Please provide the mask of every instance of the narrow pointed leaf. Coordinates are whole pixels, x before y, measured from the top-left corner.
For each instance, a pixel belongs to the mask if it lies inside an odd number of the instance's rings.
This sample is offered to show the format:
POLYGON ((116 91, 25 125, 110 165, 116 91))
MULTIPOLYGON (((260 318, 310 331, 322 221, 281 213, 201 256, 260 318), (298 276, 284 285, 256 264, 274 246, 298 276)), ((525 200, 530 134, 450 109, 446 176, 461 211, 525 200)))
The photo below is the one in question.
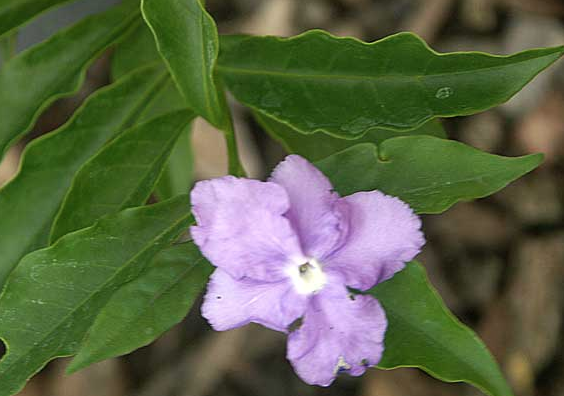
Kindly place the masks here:
POLYGON ((510 56, 494 56, 477 52, 442 54, 435 53, 418 37, 410 33, 400 33, 373 43, 366 43, 350 38, 338 38, 322 31, 311 31, 292 38, 262 37, 237 37, 223 40, 217 70, 224 80, 228 89, 244 104, 290 125, 303 133, 322 131, 336 136, 349 137, 360 136, 371 128, 377 127, 402 131, 412 129, 435 117, 447 117, 472 114, 503 103, 516 93, 537 74, 560 57, 564 51, 564 47, 531 50, 510 56))
POLYGON ((399 197, 406 202, 418 213, 441 213, 459 201, 480 198, 494 193, 513 181, 537 167, 542 162, 542 155, 537 154, 511 158, 485 153, 459 142, 427 136, 411 136, 390 139, 383 142, 379 147, 366 143, 357 145, 315 163, 329 178, 337 192, 344 196, 360 191, 380 190, 390 195, 399 197))
POLYGON ((55 99, 75 93, 81 84, 87 67, 104 50, 123 36, 140 18, 134 3, 127 2, 103 13, 86 18, 67 29, 60 31, 49 39, 23 52, 5 64, 0 73, 0 145, 0 157, 5 153, 6 149, 30 129, 38 116, 55 99))
POLYGON ((100 312, 119 288, 137 277, 160 250, 172 242, 188 227, 190 220, 188 197, 186 195, 159 204, 126 210, 118 214, 103 219, 92 227, 67 235, 49 248, 31 253, 24 258, 11 275, 0 299, 0 336, 7 345, 7 353, 0 362, 0 396, 12 395, 21 389, 27 379, 55 357, 75 355, 82 340, 100 312))
POLYGON ((128 208, 144 204, 149 197, 176 142, 181 133, 195 116, 187 109, 161 116, 132 128, 122 133, 81 167, 74 179, 53 225, 51 233, 51 243, 68 233, 90 226, 103 216, 128 208))
POLYGON ((157 65, 141 69, 90 96, 69 122, 57 130, 30 143, 24 152, 19 172, 14 179, 0 190, 0 235, 0 252, 0 285, 3 285, 7 276, 21 258, 27 253, 47 244, 52 222, 77 170, 109 140, 115 136, 138 116, 139 112, 150 102, 151 98, 160 87, 164 75, 161 67, 157 65))
POLYGON ((3 0, 0 6, 0 37, 18 27, 28 22, 50 8, 69 2, 73 0, 3 0))
MULTIPOLYGON (((140 67, 163 61, 157 49, 155 39, 150 29, 144 22, 137 26, 117 45, 112 57, 111 68, 112 79, 116 80, 133 71, 140 67)), ((147 120, 176 110, 187 109, 187 106, 182 96, 170 76, 163 85, 163 89, 147 108, 143 112, 140 117, 140 120, 147 120)))
POLYGON ((379 144, 383 141, 392 138, 401 136, 424 135, 434 136, 440 138, 446 138, 446 134, 439 120, 432 120, 418 128, 405 132, 397 132, 378 128, 369 130, 361 137, 357 139, 344 139, 335 137, 322 132, 318 132, 308 135, 299 132, 287 125, 263 114, 255 111, 253 115, 257 121, 272 138, 281 143, 288 153, 292 153, 301 155, 311 161, 317 161, 337 152, 353 146, 360 143, 370 143, 379 144))
POLYGON ((161 200, 170 198, 180 194, 184 194, 189 192, 194 181, 193 153, 192 149, 191 140, 192 133, 190 124, 184 130, 178 139, 170 155, 167 163, 163 171, 155 189, 155 195, 161 200))
POLYGON ((159 52, 165 60, 174 79, 185 99, 188 106, 201 116, 220 129, 224 130, 228 122, 227 109, 223 95, 219 92, 214 79, 214 69, 219 50, 218 35, 216 26, 212 17, 207 13, 200 0, 142 0, 142 7, 143 16, 151 29, 157 42, 159 52))
MULTIPOLYGON (((180 194, 184 194, 188 193, 194 181, 193 172, 193 157, 191 141, 191 123, 185 127, 183 132, 177 140, 163 171, 155 189, 155 193, 159 199, 164 200, 180 194)), ((141 116, 140 119, 144 120, 172 111, 188 109, 181 95, 170 77, 169 76, 165 85, 162 90, 152 103, 141 116)))
POLYGON ((136 279, 119 289, 100 313, 68 370, 72 372, 91 364, 109 358, 125 354, 148 344, 183 319, 205 286, 213 268, 203 257, 194 243, 185 243, 168 248, 155 257, 149 268, 136 279))
MULTIPOLYGON (((167 199, 177 195, 187 193, 193 182, 193 156, 191 146, 191 129, 189 125, 179 138, 171 154, 155 190, 155 194, 161 199, 167 199)), ((140 24, 117 46, 112 58, 112 75, 115 79, 132 70, 145 64, 162 59, 157 50, 154 36, 146 24, 140 24)), ((175 110, 188 108, 172 79, 168 79, 165 87, 159 95, 142 115, 140 119, 146 119, 175 110)))
POLYGON ((428 280, 424 268, 418 263, 412 262, 390 280, 376 286, 369 293, 378 299, 383 306, 388 320, 388 327, 385 337, 385 349, 383 357, 378 366, 385 369, 391 369, 401 367, 417 367, 444 381, 451 382, 466 382, 476 386, 491 396, 512 396, 512 393, 492 356, 477 335, 452 315, 428 280))

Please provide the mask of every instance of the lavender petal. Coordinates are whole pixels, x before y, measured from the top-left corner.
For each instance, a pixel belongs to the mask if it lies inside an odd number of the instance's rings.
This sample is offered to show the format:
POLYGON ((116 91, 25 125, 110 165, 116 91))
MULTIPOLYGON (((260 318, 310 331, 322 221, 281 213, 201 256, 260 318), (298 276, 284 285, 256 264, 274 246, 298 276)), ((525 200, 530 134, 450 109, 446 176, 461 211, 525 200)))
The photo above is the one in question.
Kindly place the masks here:
POLYGON ((333 285, 325 288, 313 298, 304 316, 302 326, 289 335, 287 356, 299 376, 306 382, 313 385, 327 386, 331 384, 339 372, 345 372, 354 376, 362 375, 369 366, 374 366, 380 361, 384 348, 383 340, 387 326, 387 322, 384 311, 378 301, 370 296, 362 295, 357 295, 351 298, 346 288, 341 285, 333 285))
POLYGON ((202 314, 215 330, 222 331, 242 326, 252 322, 258 323, 274 330, 286 332, 288 327, 305 312, 307 297, 294 292, 293 287, 289 282, 283 281, 271 283, 257 281, 245 278, 238 280, 234 279, 226 272, 219 268, 211 276, 202 307, 202 314))
POLYGON ((349 224, 348 234, 342 246, 323 262, 327 268, 340 271, 345 277, 346 285, 361 290, 367 290, 379 283, 390 278, 397 272, 404 268, 405 263, 413 259, 419 252, 425 242, 421 229, 421 221, 413 212, 406 203, 395 197, 388 196, 378 191, 360 192, 340 199, 341 203, 346 205, 348 214, 349 224))
POLYGON ((292 259, 299 260, 303 257, 298 238, 287 219, 282 215, 289 209, 289 199, 284 189, 278 184, 228 176, 221 178, 198 182, 191 193, 192 209, 198 224, 190 229, 194 241, 212 264, 226 271, 235 278, 250 277, 258 280, 271 281, 285 279, 284 269, 292 259))
POLYGON ((338 242, 342 232, 341 224, 343 220, 335 207, 339 196, 332 191, 332 186, 328 179, 321 172, 305 159, 297 155, 290 155, 275 168, 269 180, 283 186, 287 192, 290 202, 290 207, 286 215, 299 236, 304 252, 307 256, 320 259, 333 249, 338 242))

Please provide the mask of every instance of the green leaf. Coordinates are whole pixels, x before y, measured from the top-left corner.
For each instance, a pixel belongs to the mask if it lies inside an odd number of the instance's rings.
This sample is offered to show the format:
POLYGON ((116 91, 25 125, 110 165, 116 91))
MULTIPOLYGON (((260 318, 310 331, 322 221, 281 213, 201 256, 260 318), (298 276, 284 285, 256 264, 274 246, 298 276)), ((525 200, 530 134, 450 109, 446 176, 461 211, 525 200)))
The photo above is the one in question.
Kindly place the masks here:
POLYGON ((213 268, 202 256, 194 243, 185 243, 163 250, 153 261, 148 269, 136 279, 119 289, 98 316, 94 324, 91 328, 78 353, 66 371, 73 372, 94 363, 109 358, 125 354, 148 344, 183 319, 204 287, 213 268))
POLYGON ((178 139, 173 149, 171 154, 158 182, 155 193, 160 200, 168 199, 177 195, 186 193, 190 191, 194 180, 193 170, 193 154, 191 144, 191 129, 188 125, 178 139))
MULTIPOLYGON (((175 145, 158 182, 155 192, 159 199, 164 200, 180 194, 184 194, 189 191, 193 183, 193 155, 191 145, 191 125, 187 125, 175 145)), ((187 109, 183 99, 173 82, 170 76, 161 92, 141 116, 142 120, 169 112, 174 110, 187 109)))
POLYGON ((411 136, 390 139, 383 142, 378 148, 372 144, 359 144, 315 163, 329 178, 337 192, 344 196, 360 191, 380 190, 387 194, 398 197, 409 204, 417 213, 441 213, 459 201, 480 198, 492 194, 538 166, 542 160, 542 155, 538 154, 512 158, 488 154, 458 142, 427 136, 411 136))
POLYGON ((378 366, 385 369, 391 369, 401 367, 417 367, 444 381, 451 382, 463 381, 475 385, 491 396, 511 396, 512 392, 505 381, 495 361, 483 343, 472 330, 462 324, 452 315, 428 280, 424 269, 419 263, 411 262, 391 279, 378 285, 367 293, 377 298, 384 308, 388 321, 388 327, 385 338, 385 349, 383 357, 378 366))
POLYGON ((181 95, 177 89, 167 72, 167 77, 163 82, 161 91, 154 98, 147 108, 140 114, 140 121, 148 120, 161 115, 169 113, 173 111, 185 110, 189 110, 189 109, 184 102, 181 95))
MULTIPOLYGON (((155 192, 159 199, 166 199, 188 192, 193 182, 193 157, 191 147, 191 129, 188 125, 178 140, 163 171, 155 192)), ((112 59, 112 75, 114 79, 142 65, 162 59, 157 50, 154 36, 146 24, 141 24, 136 28, 117 46, 112 59)), ((178 109, 187 108, 184 100, 172 80, 168 79, 166 86, 140 118, 146 119, 178 109)))
POLYGON ((142 7, 143 16, 151 29, 157 42, 159 52, 165 60, 174 79, 190 108, 221 130, 228 129, 229 118, 223 93, 219 91, 214 78, 214 69, 219 50, 217 29, 213 18, 207 13, 200 0, 142 0, 142 7))
POLYGON ((318 161, 330 155, 359 143, 369 143, 380 144, 382 141, 399 136, 428 135, 446 139, 446 134, 439 120, 433 120, 428 122, 420 127, 410 131, 401 133, 378 128, 369 130, 361 137, 357 139, 345 139, 337 138, 322 132, 318 132, 308 135, 300 133, 286 124, 258 112, 254 111, 253 115, 257 121, 272 138, 281 143, 288 153, 298 154, 306 158, 311 161, 318 161))
POLYGON ((418 37, 410 33, 400 33, 370 44, 351 38, 338 38, 322 31, 311 31, 292 38, 238 36, 223 41, 216 71, 223 77, 227 87, 243 104, 286 123, 302 133, 322 131, 335 136, 348 137, 360 136, 368 129, 376 127, 401 131, 416 128, 432 118, 473 114, 504 102, 517 92, 538 73, 562 56, 564 47, 531 50, 510 56, 494 56, 477 52, 442 54, 435 53, 418 37))
POLYGON ((97 316, 118 289, 138 276, 159 251, 174 241, 188 226, 191 220, 188 196, 185 195, 159 204, 126 210, 101 220, 94 226, 65 236, 49 248, 31 253, 24 258, 12 273, 0 299, 0 336, 7 344, 7 353, 0 362, 0 396, 9 396, 20 390, 28 378, 39 370, 49 361, 56 357, 73 355, 97 316))
MULTIPOLYGON (((116 80, 136 69, 145 65, 163 61, 157 49, 155 39, 149 27, 144 23, 137 25, 117 46, 112 56, 111 69, 112 79, 116 80)), ((161 92, 145 110, 141 115, 141 120, 146 120, 176 110, 187 109, 186 103, 171 78, 168 78, 161 92)))
POLYGON ((50 8, 69 2, 73 0, 3 0, 0 6, 0 36, 1 36, 28 22, 50 8))
POLYGON ((131 1, 102 13, 86 18, 67 29, 60 31, 49 39, 21 53, 6 63, 0 72, 0 144, 0 157, 5 153, 6 149, 30 129, 40 113, 56 99, 75 93, 82 82, 87 66, 120 37, 139 20, 139 15, 131 1))
POLYGON ((0 285, 3 285, 8 274, 25 254, 47 244, 52 222, 77 170, 109 140, 134 120, 147 104, 160 86, 165 75, 160 65, 153 65, 139 70, 108 87, 102 89, 89 97, 69 122, 57 130, 31 142, 24 151, 20 170, 14 179, 0 190, 0 248, 0 285))
MULTIPOLYGON (((5 62, 11 59, 16 55, 17 51, 17 41, 18 35, 17 31, 13 32, 2 37, 0 37, 0 60, 5 62)), ((1 62, 0 65, 1 67, 1 62)))
POLYGON ((143 66, 147 64, 162 60, 162 59, 157 49, 154 37, 148 26, 144 23, 140 23, 133 29, 127 35, 116 47, 112 55, 111 68, 111 75, 113 80, 116 80, 139 67, 143 66))
POLYGON ((182 110, 155 118, 151 121, 136 126, 122 133, 81 167, 75 177, 52 227, 51 236, 51 243, 68 233, 90 226, 103 216, 128 208, 144 204, 153 190, 160 173, 181 133, 194 117, 193 113, 187 110, 182 110))

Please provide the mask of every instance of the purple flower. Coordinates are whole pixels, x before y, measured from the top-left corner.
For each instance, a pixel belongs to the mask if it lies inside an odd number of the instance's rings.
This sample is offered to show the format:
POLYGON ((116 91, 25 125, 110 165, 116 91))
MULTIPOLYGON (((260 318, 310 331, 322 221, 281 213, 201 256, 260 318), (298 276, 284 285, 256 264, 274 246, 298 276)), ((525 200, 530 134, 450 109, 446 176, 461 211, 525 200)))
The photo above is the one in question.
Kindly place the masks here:
POLYGON ((297 155, 289 155, 274 171, 268 182, 233 177, 229 176, 197 183, 191 194, 193 209, 198 225, 191 228, 191 234, 204 255, 217 267, 210 280, 201 312, 215 330, 227 330, 254 322, 278 331, 289 333, 287 357, 300 377, 309 384, 328 386, 342 370, 356 377, 380 361, 384 348, 384 336, 387 326, 386 314, 377 300, 368 295, 352 294, 348 288, 364 291, 390 278, 418 253, 424 243, 420 220, 404 202, 377 191, 361 192, 342 198, 334 192, 328 179, 308 161, 297 155), (301 323, 295 331, 288 328, 299 319, 301 323))

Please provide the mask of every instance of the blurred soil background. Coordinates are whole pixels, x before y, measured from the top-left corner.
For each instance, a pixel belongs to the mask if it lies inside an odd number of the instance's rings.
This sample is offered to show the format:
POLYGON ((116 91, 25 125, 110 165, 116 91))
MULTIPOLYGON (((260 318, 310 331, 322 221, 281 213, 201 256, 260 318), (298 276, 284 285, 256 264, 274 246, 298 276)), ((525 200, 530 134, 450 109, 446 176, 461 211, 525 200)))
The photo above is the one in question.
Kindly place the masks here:
MULTIPOLYGON (((501 365, 518 396, 564 396, 564 183, 564 62, 559 62, 536 78, 533 83, 506 105, 474 116, 444 120, 449 136, 491 153, 511 155, 545 152, 545 164, 493 197, 469 203, 460 203, 441 216, 424 216, 424 226, 428 242, 420 258, 445 301, 458 317, 481 335, 501 365)), ((469 396, 482 394, 466 385, 442 383, 415 369, 385 371, 371 370, 361 378, 340 377, 330 388, 309 387, 300 381, 285 360, 285 336, 253 325, 226 333, 213 332, 200 316, 198 302, 186 320, 153 344, 125 357, 105 361, 71 376, 63 376, 66 360, 55 361, 27 385, 21 396, 417 396, 469 396)), ((506 54, 534 47, 564 44, 564 2, 551 0, 207 0, 208 8, 217 20, 221 33, 245 32, 255 34, 291 35, 318 27, 339 35, 348 35, 372 41, 402 30, 417 32, 437 51, 475 50, 506 54)), ((251 176, 261 178, 285 155, 283 149, 267 137, 242 107, 233 107, 245 165, 251 176)), ((111 50, 92 66, 80 95, 57 102, 41 117, 28 141, 61 125, 87 94, 108 82, 111 50)), ((19 38, 19 49, 37 41, 81 16, 104 8, 118 1, 84 0, 46 14, 24 29, 19 38)), ((226 173, 225 148, 220 134, 205 123, 197 121, 194 127, 197 178, 215 177, 226 173)), ((0 167, 0 186, 15 173, 23 144, 14 147, 0 167)))

